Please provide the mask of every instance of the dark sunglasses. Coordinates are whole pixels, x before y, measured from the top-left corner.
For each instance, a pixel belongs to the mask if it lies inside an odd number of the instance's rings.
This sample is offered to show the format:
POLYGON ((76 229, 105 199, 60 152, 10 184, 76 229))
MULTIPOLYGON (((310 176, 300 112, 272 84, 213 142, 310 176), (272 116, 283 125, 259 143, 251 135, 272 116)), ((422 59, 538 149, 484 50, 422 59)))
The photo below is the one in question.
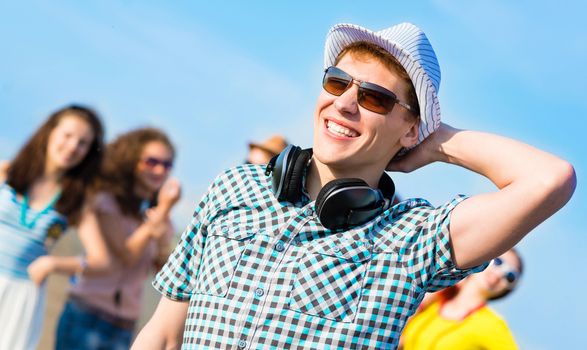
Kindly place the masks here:
POLYGON ((520 274, 520 273, 500 258, 494 258, 493 261, 494 266, 499 269, 503 274, 503 278, 505 278, 508 283, 509 284, 513 284, 519 278, 520 274))
POLYGON ((142 160, 144 164, 150 168, 154 168, 159 165, 163 166, 166 171, 170 170, 173 166, 173 161, 171 160, 163 160, 153 157, 147 157, 142 160))
POLYGON ((355 83, 359 86, 357 101, 359 105, 368 110, 380 114, 386 114, 390 112, 396 103, 403 107, 415 115, 419 114, 415 108, 404 102, 400 101, 394 93, 385 88, 375 84, 358 80, 342 70, 333 65, 325 70, 322 84, 325 91, 336 96, 340 96, 355 83))

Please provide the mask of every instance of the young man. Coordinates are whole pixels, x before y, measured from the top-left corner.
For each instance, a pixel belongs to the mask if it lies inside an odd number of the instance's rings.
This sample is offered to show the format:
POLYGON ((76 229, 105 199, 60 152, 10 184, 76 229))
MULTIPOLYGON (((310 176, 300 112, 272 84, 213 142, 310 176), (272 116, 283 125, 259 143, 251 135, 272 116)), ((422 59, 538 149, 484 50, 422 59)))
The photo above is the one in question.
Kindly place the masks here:
MULTIPOLYGON (((471 273, 482 270, 488 261, 511 248, 528 232, 563 206, 571 196, 576 182, 572 165, 547 153, 506 138, 478 132, 458 130, 441 123, 437 96, 440 74, 435 55, 424 33, 413 25, 404 23, 376 33, 347 23, 333 27, 327 37, 325 56, 326 71, 315 111, 313 155, 290 175, 297 180, 282 186, 282 176, 267 177, 262 166, 242 166, 228 170, 217 178, 199 205, 177 248, 153 284, 164 295, 153 317, 138 336, 134 349, 176 349, 183 343, 183 349, 320 349, 395 348, 407 317, 413 314, 425 293, 450 286, 471 273), (370 217, 360 216, 373 208, 352 210, 342 217, 344 229, 325 229, 328 216, 323 216, 325 189, 330 190, 349 178, 361 179, 374 189, 380 186, 386 198, 378 203, 390 203, 391 191, 385 189, 384 170, 408 172, 436 161, 463 166, 492 180, 500 191, 467 198, 459 197, 436 209, 423 199, 408 200, 391 207, 381 204, 370 217), (282 197, 283 190, 292 191, 300 195, 282 197)), ((334 201, 334 217, 339 208, 356 199, 334 201)), ((273 171, 288 171, 278 163, 273 171)))

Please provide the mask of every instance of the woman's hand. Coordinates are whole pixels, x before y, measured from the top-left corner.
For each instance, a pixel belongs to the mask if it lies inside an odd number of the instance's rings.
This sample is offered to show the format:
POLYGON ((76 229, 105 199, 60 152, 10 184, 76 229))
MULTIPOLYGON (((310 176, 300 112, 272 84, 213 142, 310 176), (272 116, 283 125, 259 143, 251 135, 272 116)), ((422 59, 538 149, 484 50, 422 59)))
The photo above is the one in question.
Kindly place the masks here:
POLYGON ((169 178, 163 185, 159 191, 158 196, 158 206, 160 206, 169 209, 178 202, 181 196, 181 187, 179 182, 177 179, 169 178))
POLYGON ((45 281, 48 276, 54 271, 55 267, 53 256, 45 255, 34 260, 28 267, 27 271, 31 280, 38 286, 42 285, 45 281))
POLYGON ((168 212, 163 210, 158 206, 146 211, 145 216, 146 217, 145 224, 148 225, 150 233, 150 237, 154 239, 159 239, 165 235, 168 229, 168 223, 169 219, 168 212))

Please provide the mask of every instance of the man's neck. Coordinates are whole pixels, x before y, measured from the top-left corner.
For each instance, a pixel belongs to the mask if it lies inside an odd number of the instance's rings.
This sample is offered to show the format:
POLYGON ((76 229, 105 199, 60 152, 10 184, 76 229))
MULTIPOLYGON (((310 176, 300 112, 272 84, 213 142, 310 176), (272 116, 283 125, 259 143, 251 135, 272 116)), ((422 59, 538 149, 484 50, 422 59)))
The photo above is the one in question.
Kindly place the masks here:
POLYGON ((379 172, 362 170, 364 171, 358 171, 354 168, 353 171, 345 171, 331 167, 321 163, 314 157, 311 162, 307 174, 305 186, 311 200, 316 200, 317 197, 321 189, 329 182, 333 180, 345 178, 358 178, 364 180, 367 184, 373 188, 377 188, 383 171, 379 172))

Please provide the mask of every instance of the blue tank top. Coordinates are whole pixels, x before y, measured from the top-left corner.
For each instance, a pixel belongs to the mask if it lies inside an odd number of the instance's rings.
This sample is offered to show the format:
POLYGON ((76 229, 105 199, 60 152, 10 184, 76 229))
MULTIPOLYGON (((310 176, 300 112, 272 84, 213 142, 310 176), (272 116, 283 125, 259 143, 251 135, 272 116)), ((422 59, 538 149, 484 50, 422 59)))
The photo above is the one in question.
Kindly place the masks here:
POLYGON ((30 263, 40 256, 46 255, 50 247, 66 229, 66 218, 55 210, 52 204, 40 211, 31 209, 25 201, 21 201, 17 198, 16 191, 7 184, 3 182, 0 186, 0 275, 13 278, 29 279, 27 269, 30 263))

